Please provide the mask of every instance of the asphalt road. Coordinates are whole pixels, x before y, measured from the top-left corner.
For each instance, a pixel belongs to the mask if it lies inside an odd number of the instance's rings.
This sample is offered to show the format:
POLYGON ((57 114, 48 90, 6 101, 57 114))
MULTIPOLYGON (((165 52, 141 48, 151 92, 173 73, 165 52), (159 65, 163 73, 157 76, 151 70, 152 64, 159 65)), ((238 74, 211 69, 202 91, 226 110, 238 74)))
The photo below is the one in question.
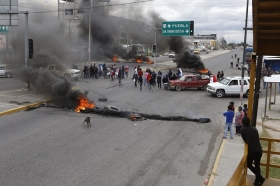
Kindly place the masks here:
MULTIPOLYGON (((212 121, 205 124, 190 122, 168 121, 148 120, 133 122, 127 119, 101 116, 90 114, 75 113, 69 110, 45 107, 0 117, 0 185, 18 185, 22 186, 39 185, 55 185, 112 186, 153 185, 179 186, 184 185, 201 186, 210 173, 222 138, 222 132, 224 119, 222 115, 230 101, 238 101, 238 97, 215 98, 208 93, 200 90, 166 91, 153 87, 153 92, 148 91, 146 87, 141 91, 135 87, 132 78, 123 79, 121 87, 116 81, 101 78, 97 79, 81 79, 75 83, 78 89, 88 91, 88 98, 98 106, 114 105, 123 110, 154 114, 159 114, 163 116, 184 116, 193 118, 210 117, 212 121), (92 128, 81 126, 86 116, 91 116, 92 128), (108 102, 98 102, 99 97, 106 97, 108 102)), ((241 71, 236 69, 229 69, 231 56, 236 50, 232 52, 204 61, 207 68, 213 72, 223 69, 226 75, 237 75, 241 71)))

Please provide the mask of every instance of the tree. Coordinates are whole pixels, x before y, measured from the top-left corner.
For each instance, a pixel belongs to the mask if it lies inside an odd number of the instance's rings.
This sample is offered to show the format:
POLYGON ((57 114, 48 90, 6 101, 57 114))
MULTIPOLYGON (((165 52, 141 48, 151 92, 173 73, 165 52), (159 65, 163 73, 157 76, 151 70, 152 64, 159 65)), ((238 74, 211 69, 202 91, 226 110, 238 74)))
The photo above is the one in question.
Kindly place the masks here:
POLYGON ((221 37, 219 40, 220 43, 222 47, 226 47, 227 45, 227 41, 223 38, 225 37, 221 37))

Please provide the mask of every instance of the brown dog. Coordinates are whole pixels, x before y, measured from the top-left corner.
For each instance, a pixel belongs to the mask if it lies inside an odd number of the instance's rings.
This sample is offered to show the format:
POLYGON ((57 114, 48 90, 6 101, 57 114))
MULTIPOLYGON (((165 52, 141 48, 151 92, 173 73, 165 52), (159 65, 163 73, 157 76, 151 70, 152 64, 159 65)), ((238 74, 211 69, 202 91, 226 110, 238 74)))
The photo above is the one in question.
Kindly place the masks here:
POLYGON ((86 118, 83 123, 82 125, 86 122, 88 127, 91 127, 90 118, 91 117, 86 117, 86 118))

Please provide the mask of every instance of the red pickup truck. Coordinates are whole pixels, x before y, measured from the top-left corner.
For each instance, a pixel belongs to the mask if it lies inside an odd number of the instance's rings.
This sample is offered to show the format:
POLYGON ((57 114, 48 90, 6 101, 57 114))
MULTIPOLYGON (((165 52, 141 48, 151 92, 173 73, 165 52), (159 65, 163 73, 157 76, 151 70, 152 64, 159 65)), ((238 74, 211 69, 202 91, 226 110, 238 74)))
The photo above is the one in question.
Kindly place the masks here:
POLYGON ((183 89, 193 88, 202 89, 206 90, 208 83, 210 83, 210 78, 209 76, 205 76, 194 74, 186 74, 188 75, 184 75, 180 78, 176 80, 169 80, 168 83, 168 89, 174 89, 178 91, 180 91, 183 89))

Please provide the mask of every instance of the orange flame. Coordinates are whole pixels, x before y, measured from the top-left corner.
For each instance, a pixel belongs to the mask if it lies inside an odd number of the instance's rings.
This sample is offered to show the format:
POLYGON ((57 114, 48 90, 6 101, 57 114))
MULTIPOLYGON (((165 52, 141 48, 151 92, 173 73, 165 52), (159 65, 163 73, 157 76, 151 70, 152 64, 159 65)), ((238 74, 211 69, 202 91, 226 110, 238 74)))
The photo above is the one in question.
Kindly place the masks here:
POLYGON ((141 58, 137 58, 136 61, 138 63, 142 63, 142 59, 141 58))
POLYGON ((199 73, 204 74, 208 73, 210 71, 207 69, 201 69, 203 70, 198 70, 199 73))
POLYGON ((81 110, 85 110, 87 108, 91 109, 94 108, 95 104, 90 102, 85 96, 81 95, 78 97, 78 104, 75 110, 76 112, 80 112, 81 110))
POLYGON ((112 59, 113 62, 118 62, 118 58, 114 55, 112 59))
POLYGON ((150 64, 154 64, 154 62, 148 58, 146 58, 146 62, 150 64))

